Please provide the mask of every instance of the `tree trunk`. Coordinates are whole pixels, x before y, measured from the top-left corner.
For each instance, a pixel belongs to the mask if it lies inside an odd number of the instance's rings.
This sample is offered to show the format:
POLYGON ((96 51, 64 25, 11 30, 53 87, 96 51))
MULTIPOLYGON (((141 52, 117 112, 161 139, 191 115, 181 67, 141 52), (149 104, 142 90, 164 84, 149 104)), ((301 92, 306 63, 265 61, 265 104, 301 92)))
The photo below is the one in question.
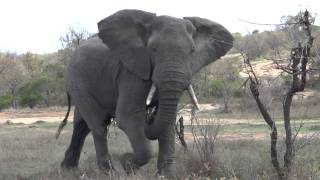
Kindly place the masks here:
POLYGON ((227 113, 231 112, 229 108, 229 103, 230 95, 229 90, 227 86, 227 82, 226 84, 225 80, 223 80, 223 93, 222 91, 224 103, 224 108, 223 112, 226 113, 227 113))
POLYGON ((17 109, 17 105, 16 94, 16 85, 12 85, 11 88, 11 93, 13 98, 12 99, 11 105, 13 109, 17 109))

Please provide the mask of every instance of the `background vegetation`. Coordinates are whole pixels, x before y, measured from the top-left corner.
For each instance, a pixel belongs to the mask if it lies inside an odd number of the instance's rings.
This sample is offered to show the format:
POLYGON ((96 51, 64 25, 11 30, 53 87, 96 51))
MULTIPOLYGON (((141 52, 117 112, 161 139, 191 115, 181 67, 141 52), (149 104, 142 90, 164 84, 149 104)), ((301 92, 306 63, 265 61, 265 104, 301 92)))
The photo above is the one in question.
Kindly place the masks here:
MULTIPOLYGON (((284 93, 289 88, 292 78, 286 73, 276 73, 272 75, 275 65, 281 65, 287 63, 291 50, 299 42, 303 41, 302 31, 290 23, 296 22, 298 16, 283 16, 283 24, 277 25, 274 31, 268 31, 260 32, 256 30, 245 35, 234 33, 234 47, 226 56, 205 68, 193 78, 193 82, 197 96, 200 102, 210 104, 216 108, 204 109, 198 116, 199 120, 206 123, 194 126, 186 125, 185 133, 189 150, 185 151, 183 147, 177 145, 178 174, 180 179, 277 179, 277 174, 272 167, 270 157, 270 143, 267 139, 270 132, 266 124, 262 121, 256 104, 246 85, 247 78, 242 57, 240 53, 245 51, 250 59, 253 66, 262 66, 268 73, 258 73, 262 83, 259 87, 260 96, 279 128, 279 157, 283 156, 284 143, 283 134, 284 129, 281 125, 282 111, 284 93), (284 61, 270 61, 278 58, 284 61)), ((0 125, 0 179, 111 179, 115 178, 126 179, 153 179, 156 171, 156 154, 152 160, 151 165, 143 167, 136 175, 128 177, 122 173, 115 175, 101 173, 95 164, 95 153, 92 138, 89 136, 81 156, 80 165, 82 169, 71 172, 65 172, 60 169, 59 164, 68 145, 72 130, 72 123, 68 125, 63 137, 57 141, 53 138, 58 124, 38 122, 30 125, 20 124, 13 124, 8 122, 0 125)), ((19 109, 37 109, 46 107, 66 105, 66 95, 64 85, 64 73, 73 51, 84 40, 90 37, 90 33, 80 28, 70 28, 68 32, 60 38, 62 48, 56 52, 47 54, 0 52, 0 111, 6 112, 19 109)), ((320 27, 313 24, 312 33, 315 38, 311 53, 312 59, 308 65, 308 77, 305 92, 295 96, 292 106, 293 132, 300 135, 294 145, 295 151, 292 179, 320 179, 319 137, 320 79, 320 27)), ((130 150, 127 139, 119 130, 111 126, 109 146, 113 158, 117 164, 120 154, 130 150)), ((185 94, 180 103, 189 103, 189 99, 185 94)), ((118 171, 122 169, 116 164, 118 171)))
MULTIPOLYGON (((0 52, 0 109, 28 107, 32 108, 39 107, 62 106, 66 105, 66 98, 64 84, 64 77, 65 69, 72 55, 73 50, 84 40, 91 36, 85 29, 79 27, 75 28, 71 27, 65 35, 60 38, 62 48, 56 52, 47 54, 36 54, 29 52, 22 54, 18 54, 10 52, 0 52)), ((240 51, 246 51, 250 58, 258 62, 273 57, 287 57, 293 44, 301 40, 301 32, 293 27, 284 25, 279 25, 272 31, 268 31, 260 32, 256 30, 245 35, 238 33, 234 33, 234 48, 221 60, 219 60, 204 69, 194 77, 193 83, 196 87, 197 95, 201 102, 212 103, 217 102, 223 102, 225 108, 221 111, 228 112, 232 111, 229 107, 230 102, 235 102, 241 98, 248 98, 244 92, 242 86, 243 82, 246 78, 241 76, 240 72, 244 72, 243 67, 242 58, 239 54, 240 51)), ((320 47, 320 26, 313 26, 313 33, 315 37, 314 46, 312 50, 313 61, 309 66, 314 69, 320 69, 319 57, 320 47)), ((308 88, 319 91, 320 87, 320 80, 319 71, 310 71, 309 78, 308 88)), ((269 85, 274 94, 279 93, 274 89, 280 89, 286 87, 288 81, 285 74, 277 78, 275 84, 269 85)), ((295 16, 287 16, 282 18, 285 23, 289 23, 295 20, 295 16)), ((270 81, 267 76, 265 81, 270 81)))

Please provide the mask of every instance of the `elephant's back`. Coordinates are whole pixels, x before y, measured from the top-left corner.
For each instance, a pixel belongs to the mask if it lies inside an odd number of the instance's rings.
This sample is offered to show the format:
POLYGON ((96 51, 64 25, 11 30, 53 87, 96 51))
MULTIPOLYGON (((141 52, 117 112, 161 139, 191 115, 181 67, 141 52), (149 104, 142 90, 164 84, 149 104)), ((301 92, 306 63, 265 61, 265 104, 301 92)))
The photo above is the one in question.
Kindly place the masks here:
POLYGON ((103 67, 108 66, 109 57, 110 52, 109 48, 105 45, 103 43, 98 37, 94 37, 85 41, 81 43, 79 47, 75 49, 70 62, 67 69, 67 78, 73 81, 78 81, 77 84, 82 82, 78 82, 87 80, 91 82, 84 82, 90 84, 98 78, 99 74, 103 72, 103 67))
POLYGON ((97 37, 93 37, 83 42, 75 51, 72 57, 69 65, 67 71, 66 78, 66 82, 67 90, 72 92, 69 94, 89 94, 95 96, 95 99, 98 99, 100 104, 104 104, 105 106, 109 106, 116 100, 109 97, 113 97, 115 98, 116 94, 113 85, 115 80, 113 71, 117 69, 117 65, 111 56, 109 48, 97 37))
MULTIPOLYGON (((89 58, 94 60, 95 59, 106 59, 102 57, 107 57, 110 53, 110 49, 105 45, 99 37, 95 36, 91 38, 80 43, 80 45, 75 51, 74 56, 83 56, 87 58, 87 59, 89 58)), ((75 59, 80 59, 78 58, 77 58, 75 59)))

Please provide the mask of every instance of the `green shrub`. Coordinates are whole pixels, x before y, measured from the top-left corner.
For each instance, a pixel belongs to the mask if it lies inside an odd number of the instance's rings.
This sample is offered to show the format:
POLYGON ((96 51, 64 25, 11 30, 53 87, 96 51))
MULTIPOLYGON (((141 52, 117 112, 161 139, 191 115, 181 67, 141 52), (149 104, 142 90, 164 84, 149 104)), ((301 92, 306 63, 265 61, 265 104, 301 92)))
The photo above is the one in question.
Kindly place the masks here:
POLYGON ((223 84, 223 80, 219 79, 213 79, 215 80, 211 80, 211 84, 210 88, 211 94, 215 97, 221 97, 224 86, 223 84))
POLYGON ((18 89, 19 102, 21 106, 27 106, 31 108, 33 108, 35 105, 40 103, 43 99, 42 95, 41 94, 41 89, 44 84, 47 83, 47 79, 42 77, 40 78, 34 79, 26 83, 18 89))
POLYGON ((215 79, 211 81, 211 86, 212 90, 221 90, 223 87, 223 80, 219 79, 215 79))
POLYGON ((42 96, 36 93, 31 93, 29 94, 25 94, 21 96, 20 95, 19 101, 21 106, 29 106, 27 107, 32 108, 37 104, 43 99, 42 96))
POLYGON ((292 79, 291 75, 282 75, 280 76, 283 81, 283 84, 286 86, 290 86, 291 84, 292 79))
POLYGON ((232 96, 236 98, 241 98, 243 96, 243 92, 240 88, 236 88, 232 90, 232 96))
POLYGON ((10 107, 12 100, 13 102, 14 97, 11 95, 7 93, 1 96, 0 97, 0 110, 10 107))
POLYGON ((238 98, 242 96, 242 90, 238 87, 240 87, 239 83, 237 81, 233 81, 229 80, 225 82, 221 79, 214 79, 216 80, 211 80, 211 83, 210 90, 209 90, 211 95, 217 98, 221 98, 223 95, 224 97, 226 92, 223 91, 227 91, 228 94, 230 94, 230 96, 238 98))

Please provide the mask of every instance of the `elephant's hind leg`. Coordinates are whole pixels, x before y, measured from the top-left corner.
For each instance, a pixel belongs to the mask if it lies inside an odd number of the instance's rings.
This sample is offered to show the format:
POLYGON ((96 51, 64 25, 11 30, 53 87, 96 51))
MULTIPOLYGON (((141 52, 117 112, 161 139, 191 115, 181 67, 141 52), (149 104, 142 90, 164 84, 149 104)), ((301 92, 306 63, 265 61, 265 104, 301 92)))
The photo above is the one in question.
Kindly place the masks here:
POLYGON ((106 170, 108 171, 114 169, 112 165, 112 164, 109 152, 108 151, 107 132, 107 126, 103 134, 92 131, 96 152, 96 156, 98 165, 101 170, 106 170))
POLYGON ((86 123, 80 114, 78 108, 75 108, 74 117, 74 124, 73 133, 72 137, 71 142, 65 154, 65 157, 61 164, 62 167, 67 168, 74 168, 78 166, 78 164, 82 148, 86 137, 90 131, 86 123))
POLYGON ((98 166, 102 171, 106 171, 107 172, 112 169, 111 159, 108 151, 107 134, 107 125, 110 124, 110 118, 111 118, 108 112, 110 111, 107 110, 102 108, 93 97, 88 94, 77 94, 77 96, 82 98, 75 99, 75 102, 78 107, 80 112, 87 124, 92 133, 96 152, 96 157, 98 166))

